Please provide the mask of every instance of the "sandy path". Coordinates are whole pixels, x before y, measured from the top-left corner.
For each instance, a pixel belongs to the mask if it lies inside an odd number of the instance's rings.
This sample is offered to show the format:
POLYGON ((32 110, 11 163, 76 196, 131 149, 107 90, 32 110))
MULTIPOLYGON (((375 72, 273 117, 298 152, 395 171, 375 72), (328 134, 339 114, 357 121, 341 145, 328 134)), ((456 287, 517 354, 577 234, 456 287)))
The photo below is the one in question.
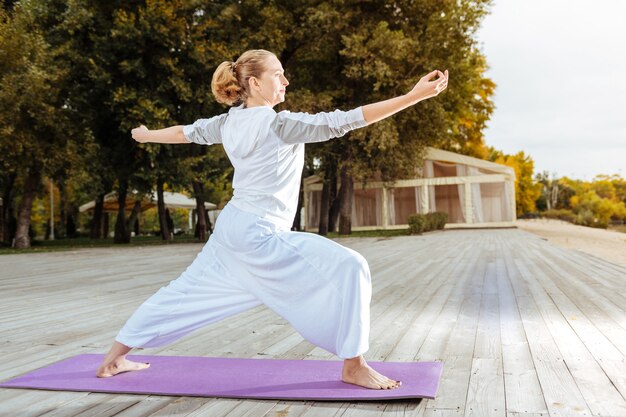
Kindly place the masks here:
POLYGON ((575 225, 564 221, 549 219, 533 219, 531 220, 517 220, 516 224, 519 229, 530 232, 547 239, 549 242, 562 247, 576 249, 615 263, 626 265, 626 233, 622 233, 618 232, 575 225))

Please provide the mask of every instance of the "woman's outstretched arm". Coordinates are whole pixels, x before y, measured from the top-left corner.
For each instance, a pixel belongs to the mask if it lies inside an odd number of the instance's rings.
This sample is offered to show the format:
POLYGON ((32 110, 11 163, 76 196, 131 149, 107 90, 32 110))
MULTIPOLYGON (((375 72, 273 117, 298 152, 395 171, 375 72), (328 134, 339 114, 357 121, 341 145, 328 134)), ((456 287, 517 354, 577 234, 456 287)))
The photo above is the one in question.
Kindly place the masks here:
POLYGON ((164 143, 168 144, 187 143, 191 143, 184 138, 183 130, 184 126, 181 125, 173 126, 167 128, 155 130, 149 130, 146 126, 142 125, 139 127, 131 130, 132 138, 139 142, 144 143, 148 142, 153 143, 164 143))
POLYGON ((390 99, 362 106, 346 112, 338 110, 331 112, 321 112, 313 115, 306 113, 293 113, 284 111, 279 113, 271 126, 272 130, 286 143, 307 143, 320 142, 345 135, 349 131, 371 124, 390 116, 423 100, 437 95, 447 87, 448 77, 448 71, 443 72, 435 70, 420 79, 409 93, 390 99))
POLYGON ((368 124, 374 123, 392 115, 413 105, 423 100, 437 95, 447 87, 448 77, 448 73, 447 69, 444 74, 441 71, 435 70, 420 79, 419 81, 410 92, 404 95, 383 101, 362 106, 363 115, 365 120, 368 124), (439 78, 432 80, 436 75, 439 78))

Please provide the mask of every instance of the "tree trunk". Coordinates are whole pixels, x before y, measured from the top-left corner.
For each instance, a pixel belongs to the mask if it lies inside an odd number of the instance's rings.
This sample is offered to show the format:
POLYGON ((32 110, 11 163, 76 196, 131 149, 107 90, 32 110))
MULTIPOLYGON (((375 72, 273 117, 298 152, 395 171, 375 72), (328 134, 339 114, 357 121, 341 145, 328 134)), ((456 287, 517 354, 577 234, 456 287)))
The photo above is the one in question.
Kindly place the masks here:
POLYGON ((2 194, 2 206, 0 212, 0 242, 10 243, 13 237, 14 237, 11 232, 10 219, 12 216, 13 208, 13 193, 15 181, 17 174, 12 172, 5 175, 5 187, 2 194))
POLYGON ((340 206, 339 215, 339 235, 347 235, 351 234, 351 226, 352 204, 354 191, 353 190, 353 178, 349 175, 347 166, 344 166, 341 171, 341 187, 339 191, 340 206))
POLYGON ((330 205, 330 185, 327 177, 329 173, 325 172, 324 177, 323 186, 321 196, 320 210, 319 217, 318 234, 324 236, 328 235, 328 228, 330 205))
MULTIPOLYGON (((99 239, 103 236, 102 232, 103 210, 105 193, 101 193, 96 197, 91 227, 90 234, 90 238, 95 239, 99 239)), ((107 236, 108 231, 104 233, 104 238, 108 237, 107 236)))
POLYGON ((63 238, 67 237, 67 207, 66 207, 68 203, 66 199, 66 187, 65 182, 63 178, 58 180, 59 198, 58 207, 60 218, 60 220, 57 227, 55 227, 55 238, 63 238))
POLYGON ((141 201, 137 200, 134 204, 133 208, 129 217, 127 220, 125 219, 126 226, 125 229, 127 234, 126 239, 129 243, 131 239, 131 232, 134 227, 134 225, 138 218, 138 216, 141 210, 141 201))
POLYGON ((175 226, 172 218, 170 212, 169 208, 165 208, 165 216, 167 225, 168 233, 170 237, 169 241, 170 240, 172 240, 174 235, 175 226))
POLYGON ((76 224, 74 218, 74 213, 69 213, 67 217, 66 227, 66 237, 69 238, 76 238, 76 224))
POLYGON ((167 241, 171 240, 171 232, 169 229, 166 215, 164 199, 163 192, 164 182, 162 178, 158 176, 157 181, 157 202, 159 223, 160 227, 160 231, 162 239, 167 241))
POLYGON ((297 205, 295 214, 291 229, 291 230, 296 231, 300 231, 302 230, 301 221, 301 213, 303 202, 303 182, 301 177, 300 185, 300 189, 299 191, 297 205))
POLYGON ((338 197, 337 172, 337 168, 335 164, 331 172, 330 188, 329 197, 329 206, 330 206, 328 215, 329 219, 329 232, 335 232, 337 228, 338 218, 339 214, 340 200, 338 197))
POLYGON ((0 197, 0 246, 5 241, 6 237, 6 231, 5 233, 6 228, 5 213, 4 199, 0 197))
POLYGON ((319 218, 319 226, 318 233, 321 235, 326 236, 329 231, 334 231, 334 227, 328 223, 332 223, 331 216, 331 202, 335 199, 336 191, 336 165, 333 157, 326 157, 326 166, 324 172, 323 185, 321 199, 319 218))
POLYGON ((202 183, 196 181, 192 181, 192 185, 196 202, 196 214, 197 220, 195 232, 195 236, 202 242, 206 242, 207 238, 207 225, 204 204, 203 188, 202 183))
POLYGON ((102 218, 103 218, 102 225, 102 237, 106 240, 109 236, 109 223, 110 217, 108 212, 104 212, 102 218))
POLYGON ((32 206, 34 199, 41 182, 41 173, 38 167, 31 167, 28 172, 24 187, 24 190, 18 213, 18 217, 15 238, 15 247, 21 249, 26 248, 30 248, 30 241, 29 230, 31 218, 32 206))
POLYGON ((118 192, 118 207, 119 205, 115 226, 114 243, 130 243, 130 237, 128 232, 127 234, 127 228, 125 210, 128 182, 124 179, 120 184, 118 192))
POLYGON ((208 214, 208 210, 203 210, 204 215, 205 217, 205 221, 207 225, 208 230, 210 236, 213 232, 213 226, 210 219, 208 214))
POLYGON ((139 236, 140 232, 139 218, 137 218, 134 223, 133 230, 134 228, 135 236, 139 236))

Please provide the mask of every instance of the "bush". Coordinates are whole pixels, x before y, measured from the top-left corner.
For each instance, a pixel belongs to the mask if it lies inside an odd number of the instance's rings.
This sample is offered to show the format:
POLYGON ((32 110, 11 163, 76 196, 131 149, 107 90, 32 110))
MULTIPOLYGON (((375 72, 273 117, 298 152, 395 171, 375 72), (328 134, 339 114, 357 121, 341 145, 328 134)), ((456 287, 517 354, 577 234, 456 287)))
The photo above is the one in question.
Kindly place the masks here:
POLYGON ((541 216, 547 218, 558 219, 573 223, 575 223, 577 216, 571 210, 565 209, 552 209, 540 213, 541 216))
POLYGON ((600 219, 591 209, 584 208, 575 213, 571 210, 563 209, 558 209, 548 210, 541 213, 541 216, 547 218, 560 219, 574 224, 591 227, 602 228, 607 228, 609 223, 608 219, 600 217, 600 219))
POLYGON ((448 214, 444 212, 436 212, 432 213, 429 213, 425 216, 430 217, 430 222, 432 226, 432 230, 440 230, 444 229, 446 222, 447 224, 448 218, 448 214))
POLYGON ((410 234, 420 234, 426 230, 426 217, 421 214, 410 215, 408 220, 409 224, 409 230, 410 234))
POLYGON ((433 212, 435 213, 419 214, 410 215, 408 220, 409 226, 409 230, 410 234, 420 234, 427 231, 435 230, 439 229, 440 230, 444 228, 446 223, 447 223, 448 217, 447 213, 441 212, 433 212))

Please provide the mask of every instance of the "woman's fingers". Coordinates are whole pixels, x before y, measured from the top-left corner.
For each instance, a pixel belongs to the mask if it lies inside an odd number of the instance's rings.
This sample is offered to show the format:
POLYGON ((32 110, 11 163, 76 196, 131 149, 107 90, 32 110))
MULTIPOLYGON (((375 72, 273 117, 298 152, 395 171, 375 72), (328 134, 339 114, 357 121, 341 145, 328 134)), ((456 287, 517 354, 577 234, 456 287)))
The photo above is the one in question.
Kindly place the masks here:
POLYGON ((437 95, 447 88, 448 78, 448 70, 443 71, 437 70, 433 70, 433 71, 422 77, 414 87, 410 93, 418 96, 420 100, 432 97, 437 95))
POLYGON ((132 138, 139 142, 142 142, 143 134, 144 132, 148 132, 148 128, 144 125, 140 125, 140 126, 131 130, 131 134, 132 138))
POLYGON ((432 77, 433 78, 437 75, 438 71, 439 70, 435 70, 431 72, 423 77, 422 76, 422 80, 431 81, 432 77))

